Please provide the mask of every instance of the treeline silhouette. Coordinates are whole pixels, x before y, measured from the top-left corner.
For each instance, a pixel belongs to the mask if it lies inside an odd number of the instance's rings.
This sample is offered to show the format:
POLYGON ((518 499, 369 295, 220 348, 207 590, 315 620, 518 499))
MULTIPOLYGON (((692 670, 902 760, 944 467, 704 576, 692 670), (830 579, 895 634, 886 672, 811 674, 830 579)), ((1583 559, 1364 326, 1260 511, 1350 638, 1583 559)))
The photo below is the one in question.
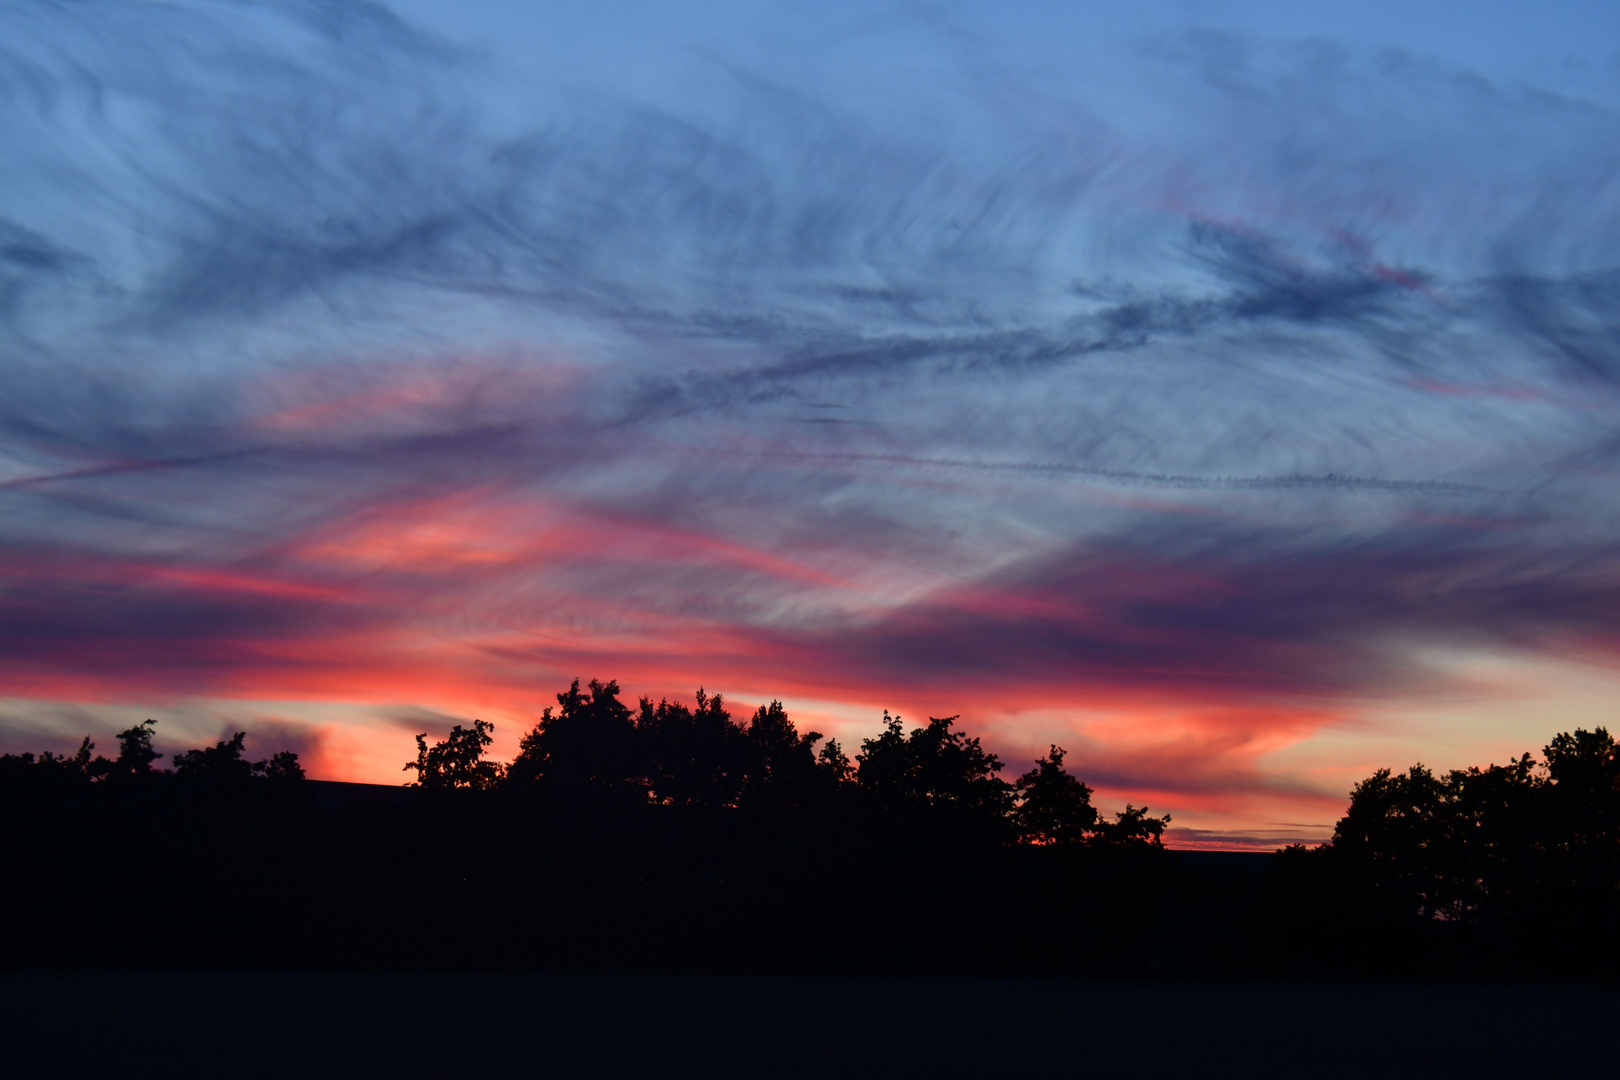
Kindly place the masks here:
POLYGON ((863 743, 853 763, 837 742, 815 732, 799 733, 778 700, 758 708, 746 723, 735 722, 720 696, 697 690, 694 706, 642 698, 636 711, 622 703, 617 683, 592 680, 583 692, 577 679, 521 741, 517 758, 506 767, 485 758, 494 726, 481 721, 455 726, 446 739, 430 747, 425 734, 417 736, 418 757, 404 768, 417 774, 416 786, 432 790, 501 791, 578 808, 645 805, 752 813, 827 811, 838 805, 870 814, 928 818, 932 829, 1025 844, 1161 845, 1168 820, 1131 805, 1108 821, 1091 803, 1092 789, 1062 768, 1065 751, 1056 745, 1014 784, 1001 778, 1002 761, 955 727, 958 717, 932 718, 907 733, 900 717, 884 713, 884 731, 863 743))
POLYGON ((116 757, 98 757, 88 737, 74 755, 0 756, 8 965, 437 968, 695 971, 1349 975, 1384 978, 1609 978, 1620 950, 1620 772, 1614 741, 1605 730, 1560 735, 1535 759, 1449 773, 1380 771, 1356 786, 1330 843, 1257 856, 1168 851, 1161 842, 1168 819, 1134 806, 1103 815, 1057 745, 1014 781, 1001 778, 1002 762, 947 716, 910 728, 885 712, 883 729, 849 757, 836 741, 798 730, 777 701, 737 721, 719 695, 626 705, 615 682, 573 683, 544 713, 506 766, 487 758, 493 726, 476 720, 434 743, 419 735, 408 788, 307 781, 294 753, 249 761, 242 732, 159 765, 151 720, 119 734, 116 757))

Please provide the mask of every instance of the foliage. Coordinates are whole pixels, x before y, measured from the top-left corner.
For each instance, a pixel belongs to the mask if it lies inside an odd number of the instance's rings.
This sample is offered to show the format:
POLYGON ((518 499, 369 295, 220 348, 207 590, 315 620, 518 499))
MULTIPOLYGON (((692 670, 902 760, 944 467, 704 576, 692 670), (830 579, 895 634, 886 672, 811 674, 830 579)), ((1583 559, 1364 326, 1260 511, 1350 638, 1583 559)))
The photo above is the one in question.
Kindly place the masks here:
POLYGON ((822 747, 822 756, 818 759, 815 746, 823 738, 819 732, 798 733, 780 701, 773 701, 756 709, 745 730, 748 756, 747 775, 742 795, 745 800, 761 804, 800 805, 823 796, 849 775, 847 759, 841 764, 836 760, 842 756, 835 741, 822 747))
POLYGON ((246 782, 256 774, 264 772, 265 762, 253 763, 243 758, 245 733, 237 732, 228 740, 221 740, 212 747, 191 750, 174 756, 173 763, 176 777, 185 780, 216 783, 246 782))
POLYGON ((414 770, 417 774, 416 786, 440 790, 462 788, 480 790, 493 788, 502 778, 502 767, 495 762, 484 760, 485 751, 492 741, 493 724, 475 719, 471 728, 455 725, 445 740, 429 747, 424 733, 416 736, 418 759, 403 766, 406 771, 414 770))
POLYGON ((279 751, 266 760, 250 761, 244 757, 246 733, 240 731, 210 747, 198 748, 174 754, 172 772, 153 767, 162 756, 153 746, 156 721, 150 719, 117 734, 120 750, 115 760, 91 755, 96 746, 87 736, 73 755, 58 755, 48 751, 36 756, 30 753, 0 755, 0 783, 25 783, 39 788, 93 784, 142 785, 172 781, 192 786, 232 785, 258 778, 284 783, 304 780, 305 774, 295 751, 279 751))
POLYGON ((306 776, 295 752, 289 751, 278 751, 264 762, 262 770, 256 768, 266 779, 278 783, 290 783, 304 780, 306 776))
POLYGON ((1544 750, 1544 765, 1527 753, 1502 765, 1455 770, 1439 777, 1420 763, 1399 774, 1382 768, 1353 788, 1348 808, 1324 852, 1389 909, 1443 922, 1499 920, 1546 906, 1555 895, 1562 903, 1599 900, 1614 891, 1620 870, 1620 771, 1614 741, 1606 729, 1558 734, 1544 750))
POLYGON ((541 784, 564 796, 639 795, 647 790, 647 765, 630 710, 620 701, 617 681, 602 683, 594 679, 588 684, 589 694, 582 693, 577 678, 566 692, 557 694, 558 709, 545 708, 538 725, 521 739, 519 753, 507 770, 508 782, 515 787, 541 784))
POLYGON ((709 697, 701 687, 696 694, 696 709, 662 700, 655 707, 649 699, 642 698, 635 733, 646 750, 647 784, 654 801, 668 805, 735 807, 747 781, 752 754, 747 731, 732 721, 720 695, 709 697))
POLYGON ((191 750, 173 756, 174 774, 177 779, 196 783, 221 784, 240 784, 259 776, 282 783, 304 779, 304 771, 293 751, 279 751, 266 760, 250 761, 243 757, 245 749, 245 732, 237 732, 230 739, 217 742, 215 746, 191 750))
POLYGON ((1095 828, 1094 843, 1127 847, 1142 847, 1163 848, 1162 835, 1171 820, 1170 816, 1155 817, 1150 815, 1147 807, 1136 807, 1128 803, 1124 811, 1116 813, 1114 821, 1099 821, 1095 828))
POLYGON ((951 729, 958 717, 930 718, 927 725, 905 734, 900 717, 884 713, 884 731, 875 738, 864 740, 857 761, 855 782, 876 804, 887 809, 930 807, 947 808, 997 819, 1007 819, 1013 807, 1013 786, 996 775, 1003 766, 999 758, 983 749, 979 739, 951 729))
POLYGON ((818 771, 825 776, 830 783, 838 786, 854 780, 855 766, 844 752, 836 739, 829 739, 816 755, 816 763, 818 771))
POLYGON ((1028 844, 1082 844, 1092 838, 1098 822, 1098 812, 1091 802, 1092 789, 1062 768, 1066 752, 1055 744, 1050 746, 1048 755, 1037 760, 1034 768, 1020 777, 1015 785, 1020 801, 1014 816, 1019 835, 1028 844))
POLYGON ((154 763, 164 755, 153 750, 152 739, 156 721, 149 719, 117 734, 120 749, 117 758, 112 761, 99 757, 90 762, 88 768, 91 775, 106 779, 124 781, 146 777, 154 772, 154 763))
POLYGON ((91 782, 91 771, 93 744, 86 736, 75 755, 57 755, 49 751, 42 752, 37 758, 31 753, 0 755, 0 785, 32 782, 36 786, 59 787, 91 782))
MULTIPOLYGON (((484 903, 561 929, 543 938, 560 964, 592 966, 606 947, 618 966, 773 962, 809 940, 848 942, 878 968, 901 956, 914 970, 1074 972, 1104 954, 1184 972, 1197 953, 1210 971, 1490 978, 1611 977, 1620 956, 1620 752, 1606 729, 1559 734, 1536 756, 1448 772, 1380 769, 1356 785, 1329 845, 1285 849, 1264 868, 1165 852, 1167 818, 1134 805, 1103 815, 1057 744, 1009 784, 1000 760, 947 716, 910 729, 890 713, 852 763, 835 741, 797 729, 778 700, 737 722, 719 695, 624 705, 616 682, 573 682, 542 715, 508 769, 489 759, 493 725, 475 720, 435 744, 418 736, 414 788, 462 790, 451 800, 396 789, 297 784, 304 772, 290 751, 250 762, 243 732, 173 756, 171 772, 159 768, 151 720, 119 733, 116 758, 98 757, 88 737, 75 752, 0 755, 0 821, 8 829, 6 875, 28 898, 17 925, 88 926, 104 887, 122 890, 119 911, 158 892, 175 910, 235 874, 234 905, 263 902, 256 924, 271 925, 316 892, 368 913, 410 896, 373 941, 393 943, 442 909, 465 921, 484 903), (958 934, 963 924, 1033 927, 1004 963, 997 943, 958 934), (835 911, 845 919, 833 932, 813 925, 835 911)), ((331 931, 307 956, 337 955, 355 935, 331 931)), ((814 963, 840 971, 840 952, 816 946, 814 963)))

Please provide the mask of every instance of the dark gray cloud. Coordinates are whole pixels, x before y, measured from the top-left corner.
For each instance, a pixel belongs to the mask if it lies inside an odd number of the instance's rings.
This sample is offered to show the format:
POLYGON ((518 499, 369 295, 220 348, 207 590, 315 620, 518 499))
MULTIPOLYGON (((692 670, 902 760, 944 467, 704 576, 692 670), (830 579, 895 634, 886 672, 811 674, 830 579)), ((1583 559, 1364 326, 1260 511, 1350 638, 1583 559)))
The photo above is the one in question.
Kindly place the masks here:
POLYGON ((1425 665, 1424 650, 1511 647, 1529 651, 1602 655, 1620 642, 1620 562, 1610 544, 1572 545, 1561 550, 1517 551, 1484 531, 1411 523, 1363 540, 1311 545, 1249 529, 1179 527, 1078 549, 1010 568, 966 595, 948 592, 865 625, 837 627, 811 647, 820 665, 918 684, 960 684, 964 689, 997 679, 1010 686, 1056 680, 1083 701, 1086 692, 1121 687, 1190 689, 1211 702, 1370 694, 1394 697, 1437 689, 1442 683, 1425 665))

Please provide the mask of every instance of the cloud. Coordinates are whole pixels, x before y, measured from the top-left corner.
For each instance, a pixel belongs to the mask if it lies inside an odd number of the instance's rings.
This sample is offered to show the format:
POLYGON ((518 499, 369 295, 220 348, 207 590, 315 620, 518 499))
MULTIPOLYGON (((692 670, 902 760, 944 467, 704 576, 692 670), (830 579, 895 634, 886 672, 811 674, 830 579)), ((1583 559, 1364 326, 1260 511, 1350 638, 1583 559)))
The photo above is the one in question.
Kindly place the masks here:
MULTIPOLYGON (((1414 521, 1366 540, 1323 550, 1294 531, 1267 533, 1205 523, 1162 526, 1158 537, 1135 535, 1029 560, 972 585, 949 584, 888 604, 843 609, 799 600, 783 620, 772 608, 730 606, 724 593, 709 597, 704 635, 668 641, 668 663, 753 686, 776 685, 804 694, 835 686, 862 700, 921 699, 930 707, 973 712, 1107 706, 1131 709, 1153 701, 1244 707, 1283 719, 1334 712, 1340 701, 1417 700, 1457 690, 1453 675, 1431 667, 1427 657, 1441 651, 1514 649, 1596 659, 1611 653, 1620 629, 1613 615, 1616 568, 1608 547, 1533 553, 1502 549, 1487 530, 1414 521)), ((658 590, 659 572, 645 565, 637 573, 645 603, 663 601, 670 616, 695 615, 682 592, 658 590)), ((611 648, 594 653, 586 639, 577 651, 552 652, 589 665, 612 664, 611 648)))
POLYGON ((246 742, 248 758, 256 760, 266 760, 273 754, 281 752, 295 753, 306 772, 319 775, 328 771, 326 745, 331 733, 329 727, 288 719, 262 716, 251 719, 245 728, 227 724, 229 730, 221 733, 221 738, 227 738, 237 730, 245 730, 248 736, 246 742))
MULTIPOLYGON (((193 692, 402 701, 456 715, 476 685, 528 696, 535 680, 585 672, 687 688, 714 676, 869 700, 878 690, 1044 707, 1089 696, 1123 702, 1204 700, 1288 724, 1286 708, 1328 725, 1337 701, 1368 695, 1423 695, 1445 681, 1408 642, 1480 644, 1590 657, 1614 642, 1619 198, 1607 149, 1620 133, 1610 110, 1402 55, 1184 33, 1116 49, 1048 78, 987 40, 965 59, 946 20, 889 20, 794 56, 710 50, 656 101, 599 80, 523 76, 366 5, 98 3, 14 8, 1 15, 0 353, 0 677, 10 692, 98 699, 193 692), (848 69, 886 86, 866 47, 910 73, 907 93, 852 104, 848 69)), ((1166 788, 1255 784, 1256 738, 1187 752, 1222 763, 1201 773, 1162 747, 1135 765, 1099 744, 1093 763, 1137 785, 1158 761, 1166 788)))

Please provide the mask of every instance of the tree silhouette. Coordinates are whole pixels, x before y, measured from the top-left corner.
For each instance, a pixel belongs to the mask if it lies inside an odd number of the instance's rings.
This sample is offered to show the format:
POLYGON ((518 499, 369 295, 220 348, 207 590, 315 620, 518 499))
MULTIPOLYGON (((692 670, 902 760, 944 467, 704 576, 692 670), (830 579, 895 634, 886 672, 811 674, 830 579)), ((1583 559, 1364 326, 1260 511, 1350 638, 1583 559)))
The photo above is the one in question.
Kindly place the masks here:
POLYGON ((89 782, 92 778, 92 753, 95 744, 86 736, 74 755, 58 755, 50 751, 43 751, 37 758, 31 753, 0 755, 0 783, 32 783, 49 787, 69 786, 89 782))
POLYGON ((831 794, 850 773, 849 763, 834 742, 827 743, 818 759, 815 746, 824 737, 818 732, 799 733, 779 700, 757 708, 746 727, 746 741, 749 753, 748 773, 743 798, 755 805, 802 806, 831 794))
MULTIPOLYGON (((1447 978, 1610 977, 1620 956, 1620 751, 1606 729, 1557 734, 1543 754, 1439 774, 1422 766, 1377 772, 1356 785, 1330 845, 1286 850, 1266 867, 1168 855, 1163 838, 1170 819, 1134 805, 1105 816, 1055 744, 1011 785, 999 775, 1002 762, 945 716, 913 729, 889 713, 852 763, 835 742, 797 729, 779 700, 736 722, 718 694, 624 706, 616 682, 574 681, 543 714, 507 770, 488 758, 492 724, 457 724, 440 743, 418 735, 414 787, 461 790, 455 798, 310 786, 273 791, 304 776, 295 753, 248 761, 244 732, 174 755, 171 773, 158 769, 152 720, 120 733, 116 759, 97 758, 87 737, 75 752, 0 755, 0 816, 8 851, 0 900, 14 924, 41 928, 72 951, 76 926, 116 927, 137 902, 166 913, 162 939, 185 943, 166 959, 130 935, 100 934, 104 948, 71 952, 72 962, 234 962, 229 932, 192 933, 196 895, 218 897, 215 910, 248 920, 312 963, 396 964, 395 944, 431 918, 471 927, 487 916, 565 928, 554 935, 523 935, 503 962, 575 966, 835 970, 845 953, 815 943, 838 940, 856 969, 1072 972, 1098 962, 1151 965, 1168 948, 1177 970, 1234 973, 1437 975, 1447 978), (989 949, 962 925, 996 926, 1006 949, 989 949), (870 911, 905 913, 871 934, 870 911)), ((57 954, 16 942, 8 960, 48 965, 57 954)), ((413 954, 430 964, 482 963, 452 948, 413 954)))
POLYGON ((833 787, 854 781, 856 770, 855 766, 844 752, 836 739, 828 739, 816 755, 816 763, 818 771, 833 787))
POLYGON ((48 751, 36 757, 32 754, 0 756, 0 781, 25 778, 39 785, 54 786, 110 782, 116 785, 140 778, 172 777, 175 781, 191 787, 233 785, 261 776, 279 782, 302 780, 305 774, 294 751, 280 751, 267 760, 251 762, 244 758, 245 733, 238 732, 212 746, 176 753, 173 772, 155 769, 152 764, 162 756, 151 747, 156 721, 149 719, 118 734, 120 752, 115 760, 92 755, 96 745, 86 736, 73 755, 58 755, 48 751))
POLYGON ((1158 817, 1150 816, 1147 807, 1136 807, 1127 803, 1125 810, 1117 813, 1114 821, 1099 820, 1095 827, 1094 842, 1123 847, 1144 847, 1163 849, 1162 835, 1172 818, 1168 815, 1158 817))
POLYGON ((1555 789, 1554 812, 1566 846, 1613 848, 1620 840, 1620 757, 1614 740, 1604 727, 1589 732, 1581 729, 1557 735, 1544 750, 1548 779, 1555 789))
POLYGON ((212 747, 196 749, 177 754, 173 758, 174 772, 177 779, 218 784, 244 783, 252 779, 256 771, 263 772, 264 762, 256 764, 243 759, 245 733, 237 732, 228 740, 221 740, 212 747))
POLYGON ((733 723, 720 695, 709 697, 701 687, 696 692, 696 709, 662 700, 655 707, 649 699, 642 698, 635 730, 650 766, 648 779, 654 801, 670 805, 721 807, 735 806, 747 781, 751 762, 750 741, 744 729, 733 723))
POLYGON ((1442 845, 1446 826, 1446 786, 1420 763, 1399 774, 1383 768, 1353 787, 1347 812, 1337 824, 1332 842, 1335 853, 1359 866, 1368 884, 1397 903, 1426 916, 1447 911, 1451 906, 1429 853, 1442 845))
POLYGON ((291 751, 280 751, 272 755, 270 759, 260 764, 262 773, 269 781, 280 783, 303 781, 306 777, 305 771, 298 760, 298 755, 291 751))
POLYGON ((87 735, 82 740, 80 746, 72 756, 59 756, 47 751, 40 755, 38 764, 44 771, 53 771, 78 778, 88 778, 94 744, 87 735))
POLYGON ((1014 817, 1019 836, 1028 844, 1082 844, 1090 838, 1097 826, 1098 812, 1091 802, 1092 789, 1062 768, 1066 752, 1053 743, 1047 756, 1036 760, 1034 768, 1020 777, 1016 784, 1019 801, 1014 817))
POLYGON ((1608 911, 1607 918, 1620 927, 1615 898, 1620 891, 1620 757, 1614 740, 1605 728, 1559 734, 1544 749, 1548 782, 1544 847, 1548 862, 1546 886, 1553 895, 1564 896, 1586 910, 1608 911))
POLYGON ((1348 809, 1336 826, 1331 846, 1333 855, 1394 911, 1414 913, 1422 918, 1455 921, 1470 918, 1487 903, 1506 909, 1541 872, 1543 840, 1547 838, 1547 782, 1528 753, 1506 765, 1452 771, 1441 778, 1419 763, 1400 774, 1382 768, 1353 788, 1348 809))
POLYGON ((930 718, 927 726, 904 733, 901 718, 884 713, 884 731, 875 738, 864 740, 857 758, 856 783, 879 805, 888 809, 927 807, 967 812, 988 818, 1005 819, 1012 809, 1013 787, 995 774, 1002 768, 999 758, 983 750, 979 739, 951 729, 958 717, 930 718))
POLYGON ((819 732, 809 732, 801 736, 780 701, 774 700, 767 705, 759 706, 747 724, 746 736, 752 751, 749 785, 765 788, 798 784, 811 775, 815 762, 815 744, 823 738, 819 732))
POLYGON ((304 780, 304 771, 298 762, 296 753, 289 751, 276 752, 270 759, 253 762, 243 758, 245 733, 237 732, 229 740, 221 740, 212 747, 196 749, 177 754, 173 759, 175 778, 183 782, 225 785, 244 783, 256 777, 262 777, 279 782, 304 780))
POLYGON ((1465 918, 1489 905, 1504 911, 1535 890, 1534 882, 1544 871, 1545 854, 1540 841, 1545 829, 1549 785, 1528 752, 1507 764, 1453 771, 1446 777, 1433 830, 1423 853, 1426 876, 1435 901, 1426 905, 1434 915, 1453 920, 1465 918))
POLYGON ((588 696, 581 692, 577 677, 566 692, 557 695, 558 709, 546 708, 538 725, 521 739, 519 753, 507 770, 508 781, 517 788, 539 784, 567 797, 611 793, 616 797, 643 797, 647 787, 647 762, 629 709, 620 702, 618 682, 590 680, 588 696))
POLYGON ((425 734, 416 735, 418 759, 403 766, 406 771, 417 771, 416 787, 440 790, 461 788, 481 790, 493 788, 502 778, 503 770, 499 764, 483 759, 484 752, 492 741, 493 724, 475 719, 470 729, 456 724, 444 740, 428 748, 425 734))
POLYGON ((117 758, 113 762, 99 756, 88 764, 91 775, 112 780, 128 780, 150 776, 156 771, 152 765, 163 756, 152 748, 152 737, 156 722, 150 718, 117 734, 120 749, 117 758))

